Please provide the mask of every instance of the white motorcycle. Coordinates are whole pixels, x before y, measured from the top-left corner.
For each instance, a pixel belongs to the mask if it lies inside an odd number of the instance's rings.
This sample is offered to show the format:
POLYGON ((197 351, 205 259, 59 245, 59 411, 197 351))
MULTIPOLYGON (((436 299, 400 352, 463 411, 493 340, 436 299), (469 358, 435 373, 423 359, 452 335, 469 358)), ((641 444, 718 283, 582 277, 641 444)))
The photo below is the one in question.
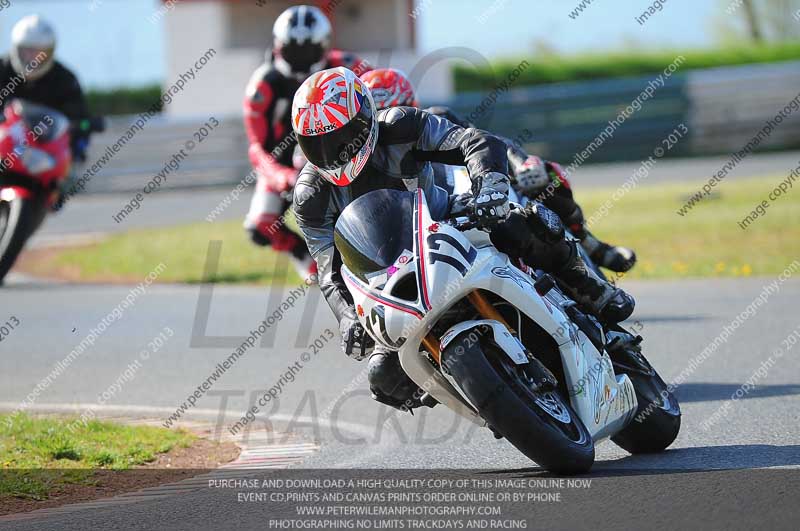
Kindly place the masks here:
POLYGON ((343 262, 342 273, 362 323, 376 342, 398 352, 402 367, 420 389, 419 397, 426 406, 441 403, 471 421, 490 428, 498 438, 502 436, 533 461, 552 472, 566 474, 584 473, 592 467, 595 444, 608 437, 631 453, 662 451, 674 441, 680 428, 680 410, 676 399, 640 352, 640 338, 617 326, 606 328, 565 295, 551 276, 514 263, 491 244, 488 235, 467 218, 439 222, 432 220, 422 191, 377 190, 359 197, 344 210, 336 223, 335 240, 343 262))

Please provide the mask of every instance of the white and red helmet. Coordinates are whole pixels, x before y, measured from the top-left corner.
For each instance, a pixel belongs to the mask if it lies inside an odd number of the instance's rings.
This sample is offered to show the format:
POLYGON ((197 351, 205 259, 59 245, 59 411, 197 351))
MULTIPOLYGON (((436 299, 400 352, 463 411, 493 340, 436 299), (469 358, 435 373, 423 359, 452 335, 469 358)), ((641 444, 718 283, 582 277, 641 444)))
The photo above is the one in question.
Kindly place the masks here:
POLYGON ((375 105, 369 90, 361 79, 352 71, 344 67, 337 67, 313 74, 305 80, 295 94, 292 109, 292 125, 301 149, 310 163, 317 168, 324 178, 337 186, 347 186, 362 172, 375 148, 378 134, 375 105))
POLYGON ((396 69, 390 68, 383 68, 369 71, 363 74, 361 78, 370 90, 377 109, 380 110, 397 106, 408 106, 417 107, 418 104, 413 86, 404 73, 396 69))

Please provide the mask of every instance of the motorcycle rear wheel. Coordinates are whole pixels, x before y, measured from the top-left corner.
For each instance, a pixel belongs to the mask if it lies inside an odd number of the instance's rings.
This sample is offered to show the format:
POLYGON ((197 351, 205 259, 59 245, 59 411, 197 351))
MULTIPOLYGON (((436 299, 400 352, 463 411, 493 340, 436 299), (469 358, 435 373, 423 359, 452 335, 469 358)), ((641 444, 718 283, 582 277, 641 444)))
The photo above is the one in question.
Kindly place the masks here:
POLYGON ((0 286, 3 282, 5 277, 16 261, 27 240, 41 223, 45 214, 45 210, 41 202, 34 199, 17 198, 12 201, 0 201, 0 286))
POLYGON ((638 402, 638 406, 633 419, 622 431, 612 438, 613 442, 632 454, 657 453, 664 450, 673 443, 679 432, 681 424, 681 413, 679 404, 667 385, 642 354, 639 346, 627 348, 624 352, 610 352, 616 374, 627 374, 633 384, 638 402))
POLYGON ((592 437, 568 402, 555 390, 539 391, 531 388, 531 378, 527 373, 529 365, 516 365, 488 336, 471 343, 462 336, 452 340, 442 353, 442 366, 459 384, 463 392, 494 431, 500 434, 525 455, 550 472, 566 475, 579 474, 589 471, 593 464, 595 455, 592 437))

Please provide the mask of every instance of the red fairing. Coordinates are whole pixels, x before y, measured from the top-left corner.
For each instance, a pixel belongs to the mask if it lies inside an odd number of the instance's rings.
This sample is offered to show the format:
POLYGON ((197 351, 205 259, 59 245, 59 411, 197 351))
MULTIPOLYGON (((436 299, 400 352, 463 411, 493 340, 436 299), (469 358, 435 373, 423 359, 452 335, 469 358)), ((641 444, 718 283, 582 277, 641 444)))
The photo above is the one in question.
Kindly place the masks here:
POLYGON ((558 176, 559 180, 564 187, 571 190, 571 185, 569 181, 565 172, 560 164, 555 162, 551 162, 547 161, 545 166, 548 168, 548 172, 553 171, 558 176))
MULTIPOLYGON (((68 123, 64 117, 53 110, 49 119, 53 124, 35 124, 36 127, 54 127, 61 130, 58 136, 48 141, 43 140, 41 132, 31 128, 19 113, 20 105, 15 101, 4 108, 5 121, 0 126, 0 173, 7 173, 30 179, 31 187, 29 188, 22 184, 6 187, 10 191, 3 194, 7 196, 12 193, 20 197, 31 197, 36 189, 52 190, 56 188, 58 183, 68 176, 72 162, 68 123), (31 162, 35 151, 41 165, 37 166, 31 162), (56 119, 64 123, 55 124, 56 119)), ((52 193, 48 199, 51 203, 55 198, 52 193)))

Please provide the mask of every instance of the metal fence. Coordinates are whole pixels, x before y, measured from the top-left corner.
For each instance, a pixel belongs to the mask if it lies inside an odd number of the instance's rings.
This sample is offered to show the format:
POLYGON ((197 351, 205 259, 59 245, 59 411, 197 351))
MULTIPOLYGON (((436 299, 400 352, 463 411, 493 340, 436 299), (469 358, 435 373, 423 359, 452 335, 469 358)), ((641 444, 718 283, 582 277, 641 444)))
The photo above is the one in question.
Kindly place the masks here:
MULTIPOLYGON (((663 139, 682 122, 689 128, 689 138, 668 152, 668 156, 697 156, 727 153, 739 149, 788 103, 800 93, 800 61, 774 64, 719 68, 674 74, 614 132, 613 138, 592 154, 591 161, 638 160, 650 155, 663 139)), ((514 89, 499 98, 491 110, 476 120, 478 125, 512 138, 519 137, 526 128, 530 133, 529 148, 538 154, 567 163, 595 139, 601 131, 631 103, 657 75, 631 78, 555 84, 546 86, 514 89)), ((757 150, 800 148, 800 111, 784 121, 757 150)), ((460 113, 466 116, 478 109, 485 95, 474 93, 461 96, 451 105, 460 113)))
MULTIPOLYGON (((695 156, 727 153, 741 149, 764 124, 800 93, 800 61, 776 64, 721 68, 675 74, 617 128, 611 138, 592 154, 589 162, 642 159, 650 155, 663 139, 682 122, 689 128, 689 135, 668 152, 667 156, 695 156)), ((656 75, 631 78, 568 83, 513 89, 499 96, 490 109, 475 120, 479 126, 515 138, 520 138, 531 152, 569 164, 576 153, 586 148, 613 119, 635 99, 656 75)), ((249 170, 246 141, 240 116, 217 117, 221 124, 199 143, 195 134, 208 118, 178 121, 155 117, 94 176, 86 189, 93 192, 140 190, 182 147, 187 154, 178 170, 167 176, 166 187, 179 188, 224 185, 240 181, 249 170), (195 142, 193 150, 186 149, 189 142, 195 142)), ((800 111, 788 117, 756 150, 800 148, 800 111)), ((136 117, 115 117, 106 132, 94 138, 89 167, 128 129, 136 117)), ((487 94, 462 94, 449 105, 466 117, 479 108, 487 94)))
POLYGON ((789 108, 790 116, 777 125, 766 141, 758 146, 757 151, 780 149, 791 149, 800 147, 800 109, 796 110, 800 99, 800 62, 785 63, 736 68, 720 68, 695 72, 691 75, 688 94, 691 104, 689 112, 693 154, 727 153, 741 149, 765 124, 766 120, 771 120, 794 100, 795 109, 789 108))
POLYGON ((126 132, 136 120, 136 116, 112 117, 105 132, 93 137, 86 165, 78 169, 79 175, 97 163, 103 168, 91 177, 86 188, 88 192, 126 192, 140 190, 178 154, 184 150, 176 170, 169 169, 163 188, 184 188, 218 186, 240 181, 250 170, 247 158, 247 144, 241 117, 213 117, 220 124, 212 129, 206 125, 207 136, 202 136, 201 128, 210 121, 209 118, 178 120, 159 117, 150 119, 139 132, 104 163, 102 158, 108 154, 107 148, 126 136, 126 132))
MULTIPOLYGON (((477 118, 476 125, 515 139, 524 134, 530 138, 525 145, 533 152, 547 158, 567 163, 595 139, 599 133, 641 94, 651 77, 554 84, 546 86, 514 89, 497 101, 493 108, 477 118)), ((656 143, 685 119, 689 108, 685 76, 675 75, 633 114, 615 132, 612 140, 607 142, 592 155, 592 161, 625 160, 641 158, 646 153, 651 153, 656 143)), ((468 94, 460 97, 452 105, 458 113, 467 116, 480 107, 484 94, 468 94)))

